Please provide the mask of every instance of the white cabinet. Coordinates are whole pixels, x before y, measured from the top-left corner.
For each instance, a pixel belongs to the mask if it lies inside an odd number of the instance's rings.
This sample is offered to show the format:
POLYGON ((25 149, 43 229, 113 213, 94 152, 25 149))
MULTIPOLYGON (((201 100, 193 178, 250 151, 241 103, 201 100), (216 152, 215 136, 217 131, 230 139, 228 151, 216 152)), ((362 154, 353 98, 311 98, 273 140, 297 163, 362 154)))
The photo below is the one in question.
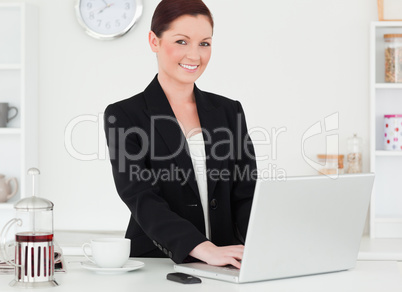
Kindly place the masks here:
POLYGON ((384 151, 384 115, 393 114, 402 114, 402 83, 385 83, 385 49, 384 34, 402 34, 402 22, 374 22, 371 24, 370 41, 370 61, 371 65, 370 80, 370 164, 371 171, 376 173, 376 176, 370 209, 370 236, 378 238, 402 238, 402 150, 396 151, 384 151))
POLYGON ((26 174, 27 169, 31 167, 38 167, 38 50, 38 16, 36 7, 21 3, 13 3, 0 3, 0 102, 5 102, 12 106, 17 107, 19 112, 16 118, 10 121, 6 128, 0 128, 0 173, 8 177, 16 177, 19 183, 19 192, 6 203, 0 203, 0 229, 8 210, 12 210, 14 202, 30 194, 30 183, 26 174))

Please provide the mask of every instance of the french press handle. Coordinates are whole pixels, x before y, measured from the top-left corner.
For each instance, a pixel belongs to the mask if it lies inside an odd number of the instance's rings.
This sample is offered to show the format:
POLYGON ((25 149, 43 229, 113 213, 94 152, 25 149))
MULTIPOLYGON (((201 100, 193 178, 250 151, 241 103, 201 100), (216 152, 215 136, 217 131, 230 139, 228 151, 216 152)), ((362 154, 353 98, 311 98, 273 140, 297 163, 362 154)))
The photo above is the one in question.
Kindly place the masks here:
POLYGON ((18 218, 14 218, 9 221, 6 224, 3 228, 0 235, 1 240, 0 249, 1 252, 4 259, 4 261, 13 266, 18 267, 22 267, 22 265, 19 265, 15 263, 10 260, 7 253, 6 240, 8 232, 12 225, 16 224, 19 226, 23 225, 22 224, 22 220, 18 218))

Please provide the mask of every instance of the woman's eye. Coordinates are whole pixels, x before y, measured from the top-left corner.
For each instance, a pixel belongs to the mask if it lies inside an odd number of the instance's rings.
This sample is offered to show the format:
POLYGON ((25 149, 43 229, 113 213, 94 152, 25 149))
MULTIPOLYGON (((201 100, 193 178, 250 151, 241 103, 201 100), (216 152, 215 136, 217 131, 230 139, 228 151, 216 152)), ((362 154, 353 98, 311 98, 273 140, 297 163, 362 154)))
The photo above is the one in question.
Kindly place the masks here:
POLYGON ((184 45, 188 44, 183 40, 179 40, 175 42, 182 45, 184 45))
POLYGON ((200 46, 204 46, 205 47, 210 46, 210 43, 206 42, 202 42, 201 44, 200 42, 200 46))

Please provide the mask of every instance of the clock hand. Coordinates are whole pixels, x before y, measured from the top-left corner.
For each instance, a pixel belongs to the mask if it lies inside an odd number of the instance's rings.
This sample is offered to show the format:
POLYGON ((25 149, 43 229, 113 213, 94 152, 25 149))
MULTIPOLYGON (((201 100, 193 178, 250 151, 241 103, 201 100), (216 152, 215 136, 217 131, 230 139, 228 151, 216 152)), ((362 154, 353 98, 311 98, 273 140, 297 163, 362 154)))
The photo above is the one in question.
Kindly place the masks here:
POLYGON ((98 13, 99 14, 103 12, 108 6, 109 4, 104 0, 102 0, 105 5, 105 7, 101 8, 98 13))
POLYGON ((113 3, 106 5, 105 7, 98 12, 98 14, 102 13, 104 10, 112 6, 113 5, 115 4, 113 3))

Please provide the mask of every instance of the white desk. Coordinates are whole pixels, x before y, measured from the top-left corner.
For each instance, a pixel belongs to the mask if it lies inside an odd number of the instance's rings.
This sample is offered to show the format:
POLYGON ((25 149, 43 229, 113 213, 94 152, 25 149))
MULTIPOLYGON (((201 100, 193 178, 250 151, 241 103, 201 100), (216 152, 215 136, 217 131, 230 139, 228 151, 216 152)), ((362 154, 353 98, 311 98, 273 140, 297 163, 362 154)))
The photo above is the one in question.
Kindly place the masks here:
MULTIPOLYGON (((56 273, 55 277, 61 286, 55 288, 34 290, 39 292, 44 291, 74 292, 87 291, 128 292, 157 291, 175 292, 186 291, 206 291, 211 292, 242 291, 247 292, 270 291, 312 292, 317 291, 321 292, 342 291, 361 292, 385 292, 402 291, 402 266, 400 262, 401 271, 398 270, 398 260, 402 261, 402 240, 388 239, 375 239, 363 238, 356 268, 349 271, 304 277, 247 284, 234 284, 202 278, 203 284, 185 285, 166 280, 166 273, 174 272, 173 263, 170 259, 137 259, 147 264, 142 269, 119 275, 100 275, 82 268, 79 261, 83 261, 81 245, 93 238, 106 237, 123 237, 125 232, 91 232, 63 231, 55 233, 55 238, 62 248, 67 266, 67 273, 56 273)), ((14 275, 0 275, 0 292, 15 291, 27 291, 9 287, 8 283, 13 279, 14 275)))
MULTIPOLYGON (((166 273, 174 272, 173 263, 170 259, 136 259, 144 262, 146 266, 141 269, 117 275, 100 275, 82 268, 80 262, 85 259, 80 256, 68 256, 65 258, 67 265, 68 273, 56 273, 55 278, 60 285, 54 288, 38 289, 33 291, 42 292, 50 291, 61 292, 101 291, 114 292, 139 292, 146 291, 155 292, 160 291, 169 292, 192 291, 224 292, 228 291, 251 292, 267 291, 298 292, 323 292, 358 292, 362 291, 367 292, 402 292, 402 278, 399 272, 395 261, 359 261, 355 269, 347 271, 327 274, 245 284, 235 284, 202 278, 202 284, 184 285, 166 280, 166 273)), ((9 282, 13 279, 14 275, 0 275, 0 292, 27 291, 7 286, 9 282)))

